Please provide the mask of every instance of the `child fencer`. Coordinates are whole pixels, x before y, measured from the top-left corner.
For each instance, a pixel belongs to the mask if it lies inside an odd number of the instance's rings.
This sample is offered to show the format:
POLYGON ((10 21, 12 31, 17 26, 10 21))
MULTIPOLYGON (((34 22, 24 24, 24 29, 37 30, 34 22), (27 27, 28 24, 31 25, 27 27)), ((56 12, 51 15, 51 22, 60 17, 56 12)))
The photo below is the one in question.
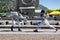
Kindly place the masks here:
POLYGON ((42 19, 42 22, 37 24, 38 26, 34 31, 34 32, 38 32, 39 26, 43 24, 45 24, 54 29, 57 31, 57 29, 52 25, 50 25, 47 19, 47 15, 45 11, 43 9, 40 14, 40 18, 42 19))

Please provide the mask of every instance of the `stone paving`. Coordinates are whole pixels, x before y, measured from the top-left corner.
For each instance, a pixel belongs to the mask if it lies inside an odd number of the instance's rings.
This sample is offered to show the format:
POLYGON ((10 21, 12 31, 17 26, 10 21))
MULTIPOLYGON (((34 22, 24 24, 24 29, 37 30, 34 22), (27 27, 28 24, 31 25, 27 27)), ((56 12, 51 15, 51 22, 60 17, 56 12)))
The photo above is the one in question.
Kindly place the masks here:
POLYGON ((60 40, 60 34, 0 34, 0 40, 60 40))

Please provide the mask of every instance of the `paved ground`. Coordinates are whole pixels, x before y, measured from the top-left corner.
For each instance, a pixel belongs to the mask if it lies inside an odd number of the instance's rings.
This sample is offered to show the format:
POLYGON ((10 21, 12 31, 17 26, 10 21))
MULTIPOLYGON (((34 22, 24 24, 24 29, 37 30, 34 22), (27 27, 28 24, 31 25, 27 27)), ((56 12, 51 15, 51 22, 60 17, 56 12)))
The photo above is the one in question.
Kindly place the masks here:
POLYGON ((60 32, 41 32, 43 33, 39 32, 38 33, 36 32, 0 32, 0 40, 60 40, 60 32))
POLYGON ((60 34, 60 29, 57 30, 59 31, 57 31, 53 29, 38 29, 39 32, 33 32, 34 29, 20 29, 23 31, 19 31, 16 29, 14 29, 14 31, 9 30, 11 29, 0 29, 0 34, 60 34))
MULTIPOLYGON (((41 29, 37 30, 40 32, 33 32, 34 29, 22 29, 21 28, 22 32, 18 31, 18 29, 14 29, 13 33, 10 29, 2 29, 1 27, 0 32, 0 40, 60 40, 60 30, 59 28, 57 32, 53 29, 41 29)), ((3 25, 1 25, 0 26, 4 26, 3 25)), ((6 26, 5 24, 4 27, 5 26, 6 26)), ((52 22, 53 22, 53 21, 52 20, 52 22)), ((9 26, 9 25, 8 24, 8 26, 9 26)))
POLYGON ((14 29, 13 33, 12 31, 9 30, 11 29, 0 29, 0 40, 60 40, 60 28, 57 32, 53 29, 39 29, 39 32, 33 32, 34 29, 22 29, 21 28, 22 32, 21 31, 17 31, 17 29, 14 29))
POLYGON ((8 34, 3 34, 5 35, 0 35, 0 40, 60 40, 60 34, 10 34, 12 35, 8 34))
POLYGON ((9 30, 11 29, 0 29, 0 40, 60 40, 60 28, 57 32, 53 29, 39 29, 39 32, 33 32, 34 29, 22 29, 21 28, 22 32, 21 31, 17 31, 17 29, 14 29, 13 33, 12 31, 9 30))

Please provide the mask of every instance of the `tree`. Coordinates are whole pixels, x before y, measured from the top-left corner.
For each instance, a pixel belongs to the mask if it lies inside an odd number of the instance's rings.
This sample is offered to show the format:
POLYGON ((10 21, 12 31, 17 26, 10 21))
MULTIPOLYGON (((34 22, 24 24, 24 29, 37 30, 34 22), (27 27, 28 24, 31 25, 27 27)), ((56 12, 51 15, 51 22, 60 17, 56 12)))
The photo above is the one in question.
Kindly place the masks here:
POLYGON ((47 13, 51 13, 53 10, 46 10, 47 13))
POLYGON ((58 11, 60 12, 60 9, 55 10, 58 11))
POLYGON ((15 0, 0 0, 0 12, 7 12, 11 10, 14 10, 15 6, 15 0))

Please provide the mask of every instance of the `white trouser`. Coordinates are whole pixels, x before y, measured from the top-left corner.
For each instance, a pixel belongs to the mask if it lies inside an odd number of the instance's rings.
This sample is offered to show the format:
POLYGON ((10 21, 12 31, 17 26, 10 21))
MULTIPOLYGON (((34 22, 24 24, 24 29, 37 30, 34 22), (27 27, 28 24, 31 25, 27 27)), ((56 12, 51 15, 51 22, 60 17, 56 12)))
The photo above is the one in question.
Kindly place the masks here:
POLYGON ((14 18, 12 16, 12 26, 14 26, 14 18))
POLYGON ((52 25, 50 25, 47 19, 44 19, 44 23, 50 27, 54 28, 54 29, 56 28, 52 25))
POLYGON ((48 26, 54 28, 52 29, 57 29, 52 25, 50 25, 47 19, 43 19, 45 20, 43 21, 39 24, 38 23, 38 27, 35 29, 39 29, 40 26, 44 24, 46 24, 48 26))

